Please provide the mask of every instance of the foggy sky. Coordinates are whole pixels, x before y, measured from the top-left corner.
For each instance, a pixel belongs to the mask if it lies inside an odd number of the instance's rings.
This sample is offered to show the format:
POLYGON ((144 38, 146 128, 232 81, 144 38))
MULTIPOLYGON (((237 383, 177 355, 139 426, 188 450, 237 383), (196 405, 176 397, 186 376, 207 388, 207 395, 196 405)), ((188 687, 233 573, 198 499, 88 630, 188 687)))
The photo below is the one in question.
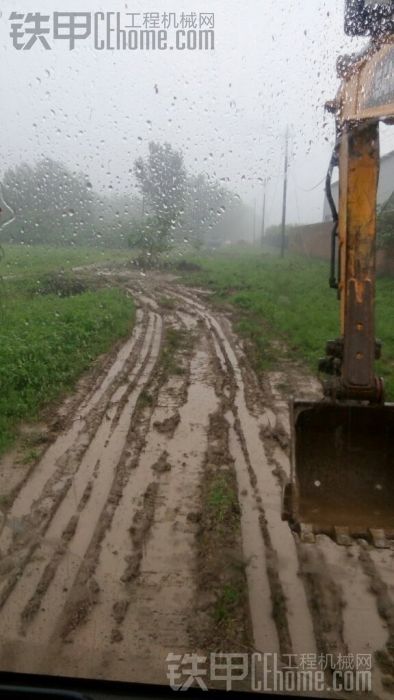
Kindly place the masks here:
MULTIPOLYGON (((323 204, 323 183, 308 193, 324 177, 333 143, 333 118, 324 114, 324 102, 334 97, 338 84, 334 67, 339 53, 358 49, 361 41, 347 38, 343 34, 343 0, 139 0, 100 2, 93 0, 52 0, 15 0, 3 2, 0 22, 0 124, 0 175, 9 166, 23 161, 32 162, 46 156, 61 160, 69 167, 86 173, 96 189, 135 192, 132 171, 135 158, 146 153, 149 140, 169 141, 183 151, 188 169, 193 172, 204 172, 223 181, 261 211, 263 181, 267 179, 267 224, 279 223, 280 217, 284 141, 286 126, 290 128, 289 219, 293 223, 321 220, 323 204), (50 52, 37 45, 29 51, 15 51, 9 36, 9 15, 12 10, 23 12, 84 11, 159 12, 216 12, 215 51, 95 51, 89 39, 78 42, 73 52, 63 42, 57 42, 50 52)), ((383 153, 394 147, 394 132, 383 138, 383 153)))

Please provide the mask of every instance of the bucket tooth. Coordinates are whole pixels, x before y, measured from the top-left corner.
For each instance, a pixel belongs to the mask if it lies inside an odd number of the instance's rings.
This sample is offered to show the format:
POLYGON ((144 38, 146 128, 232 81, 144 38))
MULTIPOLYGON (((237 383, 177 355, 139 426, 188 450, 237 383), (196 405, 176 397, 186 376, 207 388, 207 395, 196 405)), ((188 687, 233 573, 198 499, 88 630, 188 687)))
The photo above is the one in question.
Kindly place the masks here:
POLYGON ((315 543, 316 540, 315 535, 313 529, 313 525, 308 523, 301 523, 300 526, 300 538, 302 542, 306 543, 311 544, 315 543))
POLYGON ((350 535, 350 531, 348 527, 339 526, 335 526, 334 529, 335 536, 335 540, 338 545, 345 546, 351 546, 353 542, 350 535))
POLYGON ((381 549, 386 548, 391 548, 386 536, 384 529, 378 529, 370 528, 369 532, 371 536, 374 546, 381 549))

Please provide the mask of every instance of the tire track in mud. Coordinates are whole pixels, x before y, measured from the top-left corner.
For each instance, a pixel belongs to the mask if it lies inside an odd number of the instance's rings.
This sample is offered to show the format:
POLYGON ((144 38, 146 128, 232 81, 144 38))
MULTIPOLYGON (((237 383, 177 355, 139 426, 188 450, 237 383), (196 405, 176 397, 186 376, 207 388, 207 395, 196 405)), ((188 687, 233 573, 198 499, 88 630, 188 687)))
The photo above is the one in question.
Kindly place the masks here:
MULTIPOLYGON (((303 654, 316 652, 316 645, 310 618, 305 591, 297 576, 298 566, 298 557, 294 538, 287 525, 281 521, 281 495, 276 478, 268 461, 260 436, 261 428, 272 420, 272 412, 262 413, 260 420, 249 410, 246 402, 244 381, 239 361, 234 348, 236 342, 230 341, 219 321, 188 293, 179 297, 188 301, 204 318, 215 340, 220 364, 232 375, 235 388, 232 405, 234 425, 241 447, 249 475, 250 486, 253 491, 259 512, 259 523, 264 545, 264 562, 270 587, 271 613, 275 623, 280 652, 285 655, 296 653, 303 654)), ((251 611, 255 632, 255 641, 262 638, 262 632, 267 622, 266 614, 261 615, 260 607, 251 611)), ((271 637, 270 648, 263 647, 262 651, 271 651, 276 646, 275 637, 271 637)), ((246 538, 244 538, 244 547, 248 546, 246 538)), ((241 465, 237 459, 236 464, 241 465)))
MULTIPOLYGON (((114 391, 107 402, 102 418, 89 445, 84 451, 80 462, 68 489, 62 491, 62 500, 54 503, 53 511, 35 536, 35 542, 27 551, 16 574, 12 575, 6 589, 7 597, 3 596, 3 606, 0 612, 0 619, 11 638, 19 636, 20 618, 26 625, 37 612, 51 581, 52 603, 48 609, 42 610, 37 625, 23 630, 25 636, 48 640, 47 627, 51 628, 68 590, 64 585, 64 577, 77 571, 95 526, 96 520, 108 495, 108 486, 123 449, 124 437, 127 433, 129 422, 139 396, 158 357, 161 338, 161 318, 151 313, 143 341, 131 372, 126 383, 114 386, 114 391), (117 405, 123 394, 128 397, 121 415, 117 417, 117 405), (38 544, 37 537, 45 531, 44 540, 38 544), (67 556, 70 549, 73 553, 72 557, 67 556), (70 515, 77 512, 79 516, 70 515)), ((29 498, 33 499, 38 494, 32 491, 29 498)), ((127 344, 127 351, 132 349, 133 344, 127 344)), ((107 375, 104 383, 111 385, 107 375)), ((123 364, 123 357, 116 359, 123 364)), ((107 387, 100 390, 103 395, 107 387)))
MULTIPOLYGON (((349 547, 338 546, 333 540, 323 535, 316 538, 316 544, 303 543, 296 537, 300 565, 299 572, 305 584, 319 654, 329 659, 332 653, 334 660, 339 655, 355 659, 358 654, 370 656, 372 660, 372 689, 375 697, 390 698, 384 683, 381 669, 377 661, 381 651, 391 641, 387 637, 386 616, 379 612, 380 605, 376 592, 368 579, 368 572, 363 563, 363 557, 380 560, 388 554, 373 549, 366 543, 355 542, 349 547)), ((288 448, 290 433, 288 404, 278 386, 282 383, 289 386, 289 375, 284 372, 271 372, 269 379, 270 394, 274 397, 279 423, 272 432, 265 431, 263 437, 276 467, 276 473, 281 482, 289 476, 288 448)), ((312 378, 302 379, 298 373, 292 380, 294 395, 309 400, 315 400, 319 395, 319 384, 312 378)), ((332 679, 329 666, 326 671, 328 685, 332 679)), ((387 610, 388 597, 384 596, 384 609, 387 610)))
POLYGON ((255 651, 283 654, 376 654, 372 688, 379 697, 388 697, 394 678, 393 650, 394 626, 392 551, 378 552, 361 542, 344 549, 323 536, 313 544, 303 543, 281 520, 281 485, 289 473, 289 417, 287 403, 280 387, 288 382, 311 398, 316 392, 315 383, 290 370, 268 373, 260 385, 227 318, 209 309, 193 290, 143 278, 123 282, 141 304, 133 334, 79 404, 71 421, 19 487, 0 534, 0 624, 9 631, 0 652, 1 668, 166 683, 166 657, 169 652, 255 651), (234 492, 227 532, 220 532, 220 518, 208 503, 217 482, 234 492), (227 618, 217 616, 224 588, 234 583, 241 595, 227 618), (175 303, 163 302, 163 294, 175 303))
MULTIPOLYGON (((341 547, 325 536, 318 536, 315 544, 302 543, 295 534, 299 560, 299 574, 302 578, 307 592, 311 617, 313 622, 318 652, 328 658, 332 655, 365 654, 373 655, 374 651, 383 647, 388 636, 383 621, 377 614, 377 601, 360 562, 364 546, 354 542, 351 547, 341 547)), ((268 430, 264 430, 262 435, 270 460, 275 466, 275 472, 282 485, 289 476, 289 442, 290 432, 288 402, 283 399, 282 393, 278 387, 282 384, 289 386, 289 376, 284 372, 272 372, 269 376, 269 394, 274 400, 277 416, 277 423, 268 430)), ((308 378, 303 383, 298 375, 292 378, 294 395, 310 400, 316 399, 319 394, 319 384, 312 378, 308 378)), ((375 691, 380 697, 387 697, 382 684, 380 671, 375 665, 372 669, 372 680, 375 691)), ((371 551, 372 557, 380 557, 383 552, 371 551)), ((328 668, 328 679, 331 672, 328 668)))
MULTIPOLYGON (((394 665, 393 660, 393 604, 389 592, 393 591, 394 576, 393 553, 387 550, 377 550, 364 541, 353 542, 351 546, 345 547, 339 546, 327 536, 317 536, 315 545, 298 542, 301 575, 305 581, 319 652, 325 655, 368 655, 372 657, 372 686, 375 696, 389 698, 393 688, 394 665)), ((282 444, 283 430, 289 438, 288 411, 277 385, 284 381, 289 383, 285 373, 272 373, 270 377, 271 391, 279 408, 280 424, 279 436, 274 433, 274 438, 282 444)), ((315 400, 319 394, 316 382, 306 379, 304 393, 300 377, 295 376, 296 393, 309 400, 315 400)), ((272 450, 272 458, 277 467, 278 476, 282 479, 289 474, 281 444, 272 450)), ((265 434, 264 439, 272 442, 272 438, 265 434)))
MULTIPOLYGON (((376 607, 380 608, 379 594, 383 592, 380 584, 374 592, 370 579, 371 575, 376 585, 377 580, 376 573, 368 564, 371 560, 367 550, 368 544, 361 544, 355 543, 348 547, 339 547, 326 536, 319 536, 317 545, 320 551, 324 555, 331 577, 335 577, 336 585, 340 592, 343 622, 342 627, 342 636, 345 648, 350 652, 367 655, 373 655, 378 650, 383 650, 387 641, 387 631, 384 621, 388 621, 385 614, 390 608, 386 594, 383 599, 384 606, 379 616, 376 607)), ((372 683, 375 693, 380 697, 387 697, 382 680, 379 664, 375 663, 372 669, 372 683)), ((392 635, 394 629, 389 623, 388 628, 392 635)))
MULTIPOLYGON (((130 384, 119 388, 112 399, 112 403, 105 416, 105 422, 101 424, 82 461, 79 469, 73 480, 69 503, 64 499, 61 513, 57 512, 46 534, 54 539, 58 539, 63 527, 62 515, 72 511, 73 503, 84 499, 84 490, 92 483, 91 493, 85 501, 72 537, 68 544, 73 553, 73 562, 67 561, 67 557, 58 565, 54 581, 55 585, 51 589, 52 594, 45 597, 45 616, 40 617, 39 623, 31 625, 30 635, 46 639, 50 638, 43 617, 47 618, 51 630, 56 611, 63 609, 69 596, 68 589, 63 589, 64 595, 59 595, 59 588, 67 575, 72 578, 82 569, 82 578, 85 578, 84 569, 88 569, 89 557, 85 556, 91 543, 94 552, 97 545, 95 540, 100 538, 100 529, 105 526, 105 510, 108 498, 111 494, 111 485, 116 475, 116 470, 122 455, 129 426, 140 394, 148 380, 158 357, 161 334, 161 321, 156 317, 151 340, 140 371, 135 376, 135 385, 131 374, 130 384), (112 417, 109 412, 117 413, 117 404, 121 399, 123 392, 125 401, 115 425, 108 434, 107 423, 112 417), (81 566, 77 567, 78 560, 82 562, 81 566), (96 530, 97 526, 99 531, 98 536, 96 530)), ((84 614, 84 599, 82 594, 82 600, 78 599, 73 601, 72 609, 66 613, 73 619, 84 614)), ((92 584, 92 593, 97 592, 97 588, 92 584)))
MULTIPOLYGON (((85 398, 80 405, 78 417, 72 421, 71 428, 60 434, 55 443, 48 448, 31 477, 22 485, 18 495, 5 519, 0 537, 0 550, 3 554, 1 565, 2 580, 0 584, 0 608, 2 607, 18 581, 25 566, 44 536, 53 516, 61 505, 73 484, 72 478, 104 416, 109 419, 107 411, 108 400, 124 380, 128 372, 133 372, 136 365, 138 373, 138 358, 151 332, 148 318, 144 319, 138 311, 141 321, 140 328, 136 327, 129 341, 121 348, 102 383, 95 388, 92 397, 85 398)), ((59 541, 46 536, 42 546, 47 546, 50 551, 58 547, 59 541)))
MULTIPOLYGON (((130 605, 120 627, 122 638, 118 650, 119 656, 129 660, 137 677, 141 674, 141 664, 150 663, 154 679, 164 682, 165 658, 168 652, 181 653, 191 652, 194 648, 189 632, 190 618, 195 588, 196 567, 195 548, 196 524, 191 514, 198 512, 200 480, 203 472, 203 462, 207 437, 206 433, 209 413, 217 407, 209 369, 209 358, 204 338, 200 338, 191 359, 187 401, 179 408, 180 420, 172 436, 168 439, 160 433, 156 436, 151 436, 139 466, 141 470, 154 475, 158 490, 156 504, 148 539, 145 543, 145 550, 139 566, 138 576, 125 583, 130 597, 130 605)), ((113 664, 111 651, 105 660, 111 668, 113 664)))
MULTIPOLYGON (((274 552, 274 577, 280 581, 279 593, 284 604, 280 609, 287 621, 283 636, 283 619, 276 622, 280 651, 287 654, 291 648, 298 655, 316 652, 326 655, 371 654, 373 659, 372 676, 373 688, 378 697, 388 697, 394 686, 393 641, 393 605, 389 591, 393 592, 394 572, 392 553, 373 550, 366 544, 354 544, 349 551, 322 536, 315 546, 299 542, 298 536, 290 532, 286 523, 279 523, 281 486, 284 478, 289 476, 289 422, 288 401, 284 400, 278 386, 283 379, 282 373, 272 373, 268 381, 268 390, 256 402, 256 388, 253 375, 232 335, 227 319, 218 321, 189 290, 182 290, 177 296, 193 306, 207 321, 216 336, 216 347, 222 368, 238 359, 238 364, 233 365, 235 377, 243 376, 244 382, 243 391, 238 394, 235 425, 244 461, 248 466, 250 482, 256 487, 263 525, 263 538, 265 542, 265 566, 269 580, 270 552, 274 552), (255 457, 260 452, 252 447, 258 444, 258 436, 262 441, 266 458, 261 458, 259 471, 255 457), (288 550, 283 538, 284 528, 287 528, 287 543, 292 540, 291 557, 287 557, 288 550), (226 337, 232 347, 232 353, 222 352, 226 337), (264 528, 274 533, 272 546, 264 534, 264 528), (247 450, 254 455, 254 469, 248 465, 247 450), (261 416, 259 437, 256 430, 256 418, 261 416), (281 565, 284 553, 286 571, 281 565), (239 415, 246 417, 242 425, 239 415)), ((296 375, 296 391, 304 398, 313 398, 317 396, 318 383, 311 379, 302 380, 296 375)), ((253 583, 249 579, 249 591, 255 643, 258 633, 261 604, 253 603, 253 583)), ((243 484, 240 466, 242 459, 239 451, 237 457, 239 485, 243 484)), ((243 541, 245 553, 253 535, 250 531, 243 541)), ((271 582, 271 600, 274 605, 275 587, 271 582)), ((246 491, 246 487, 239 492, 241 504, 246 491)), ((237 446, 234 439, 232 445, 233 454, 237 454, 237 446)), ((260 560, 260 569, 264 559, 264 555, 260 560)))
POLYGON ((76 463, 86 449, 100 419, 106 410, 107 401, 112 387, 117 385, 125 371, 130 371, 137 360, 147 326, 147 317, 138 311, 136 320, 137 324, 131 338, 124 344, 110 367, 103 378, 93 388, 88 397, 84 397, 76 411, 76 416, 71 421, 71 426, 60 434, 53 444, 49 446, 40 461, 20 485, 17 493, 4 521, 0 536, 0 550, 6 553, 10 546, 15 544, 12 540, 31 525, 34 518, 34 506, 37 501, 36 494, 43 494, 48 495, 52 477, 59 486, 59 470, 62 474, 71 460, 76 463))
POLYGON ((217 382, 216 388, 220 401, 220 414, 226 423, 223 431, 226 435, 225 453, 228 453, 227 459, 232 462, 238 486, 238 499, 241 511, 241 524, 243 559, 244 559, 253 632, 252 636, 254 649, 260 652, 279 653, 279 641, 272 613, 269 555, 266 550, 261 530, 261 522, 262 512, 261 499, 256 489, 256 479, 251 471, 249 456, 245 448, 243 436, 239 428, 238 416, 234 402, 238 388, 233 371, 222 343, 212 329, 210 323, 205 321, 209 332, 212 348, 216 362, 216 371, 221 380, 217 382), (260 624, 260 620, 264 620, 264 624, 260 624))
POLYGON ((169 650, 193 651, 187 630, 193 596, 195 571, 194 545, 196 526, 189 509, 196 508, 209 409, 216 405, 205 340, 200 338, 194 352, 189 352, 184 377, 172 376, 160 387, 147 425, 143 426, 146 438, 144 448, 134 459, 134 465, 128 481, 124 486, 111 526, 105 534, 94 575, 100 589, 99 601, 85 623, 71 631, 72 647, 94 650, 89 661, 75 658, 70 648, 61 650, 61 657, 55 663, 55 667, 78 670, 78 663, 83 663, 83 670, 99 676, 146 680, 146 665, 150 665, 150 679, 164 681, 165 657, 169 650), (176 425, 170 425, 169 407, 173 415, 180 414, 176 425), (184 392, 185 379, 188 386, 184 392))

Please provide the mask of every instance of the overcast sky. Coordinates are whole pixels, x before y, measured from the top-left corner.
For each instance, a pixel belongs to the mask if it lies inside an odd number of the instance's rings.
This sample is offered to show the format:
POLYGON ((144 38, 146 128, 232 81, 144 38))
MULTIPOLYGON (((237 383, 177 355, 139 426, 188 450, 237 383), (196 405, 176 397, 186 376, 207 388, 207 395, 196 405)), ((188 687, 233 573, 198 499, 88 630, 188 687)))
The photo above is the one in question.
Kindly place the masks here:
MULTIPOLYGON (((343 0, 184 0, 140 0, 97 2, 93 0, 52 0, 11 0, 2 3, 0 23, 1 118, 0 171, 20 161, 32 162, 48 155, 86 173, 96 189, 132 191, 135 186, 132 169, 135 157, 146 154, 149 140, 169 141, 183 151, 189 171, 202 172, 226 181, 230 187, 261 210, 263 182, 267 178, 267 224, 278 223, 280 216, 284 141, 287 124, 290 130, 289 220, 296 223, 321 220, 323 204, 323 184, 307 192, 324 178, 333 141, 333 118, 324 114, 324 102, 334 97, 337 87, 335 64, 339 53, 357 49, 361 43, 343 35, 343 0), (78 41, 74 51, 69 51, 66 42, 49 41, 54 48, 46 52, 38 43, 28 51, 17 51, 11 46, 9 12, 67 11, 171 12, 215 12, 215 51, 94 51, 91 39, 78 41)), ((383 139, 383 153, 394 146, 394 133, 383 139)))

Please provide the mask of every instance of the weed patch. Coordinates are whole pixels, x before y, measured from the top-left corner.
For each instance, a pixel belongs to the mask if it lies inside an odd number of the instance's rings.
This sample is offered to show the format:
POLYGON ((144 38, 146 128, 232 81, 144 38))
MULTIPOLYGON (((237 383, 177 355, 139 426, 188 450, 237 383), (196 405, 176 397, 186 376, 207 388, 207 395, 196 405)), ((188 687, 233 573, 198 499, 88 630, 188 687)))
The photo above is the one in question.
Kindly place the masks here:
POLYGON ((86 279, 80 278, 72 274, 56 273, 47 273, 39 280, 35 284, 32 288, 33 293, 43 296, 53 294, 61 298, 78 295, 83 293, 94 286, 92 282, 90 282, 86 279))
POLYGON ((170 327, 168 327, 165 333, 164 343, 161 353, 161 367, 163 372, 163 376, 167 377, 173 374, 183 375, 184 370, 179 363, 179 354, 190 346, 190 334, 183 330, 170 327))
POLYGON ((118 289, 102 289, 95 292, 84 292, 76 296, 60 297, 52 294, 30 298, 20 294, 8 300, 2 311, 0 330, 0 452, 12 443, 17 423, 24 419, 30 420, 36 418, 40 409, 72 388, 80 374, 87 369, 98 355, 109 350, 114 341, 130 332, 134 316, 134 307, 132 301, 118 289))
POLYGON ((222 523, 229 519, 233 514, 238 512, 238 505, 236 492, 234 490, 228 479, 223 476, 218 475, 211 483, 207 499, 208 505, 210 510, 211 518, 217 520, 217 522, 222 523))
MULTIPOLYGON (((195 256, 190 261, 201 269, 188 271, 185 283, 195 286, 206 286, 214 292, 212 299, 217 303, 230 303, 235 311, 238 332, 250 345, 251 358, 255 368, 260 371, 273 367, 285 357, 304 360, 316 374, 319 357, 324 355, 326 340, 339 337, 340 331, 339 315, 340 311, 336 295, 328 286, 328 264, 323 261, 288 255, 285 259, 258 250, 248 251, 238 249, 234 251, 219 251, 207 256, 195 256)), ((385 380, 387 398, 394 400, 394 315, 392 311, 392 300, 394 296, 394 278, 380 278, 377 282, 376 315, 377 335, 383 344, 382 360, 377 363, 377 371, 385 380)))
POLYGON ((234 612, 240 604, 242 593, 240 586, 237 586, 233 584, 226 584, 218 597, 214 611, 214 619, 219 623, 227 622, 232 619, 234 612))

